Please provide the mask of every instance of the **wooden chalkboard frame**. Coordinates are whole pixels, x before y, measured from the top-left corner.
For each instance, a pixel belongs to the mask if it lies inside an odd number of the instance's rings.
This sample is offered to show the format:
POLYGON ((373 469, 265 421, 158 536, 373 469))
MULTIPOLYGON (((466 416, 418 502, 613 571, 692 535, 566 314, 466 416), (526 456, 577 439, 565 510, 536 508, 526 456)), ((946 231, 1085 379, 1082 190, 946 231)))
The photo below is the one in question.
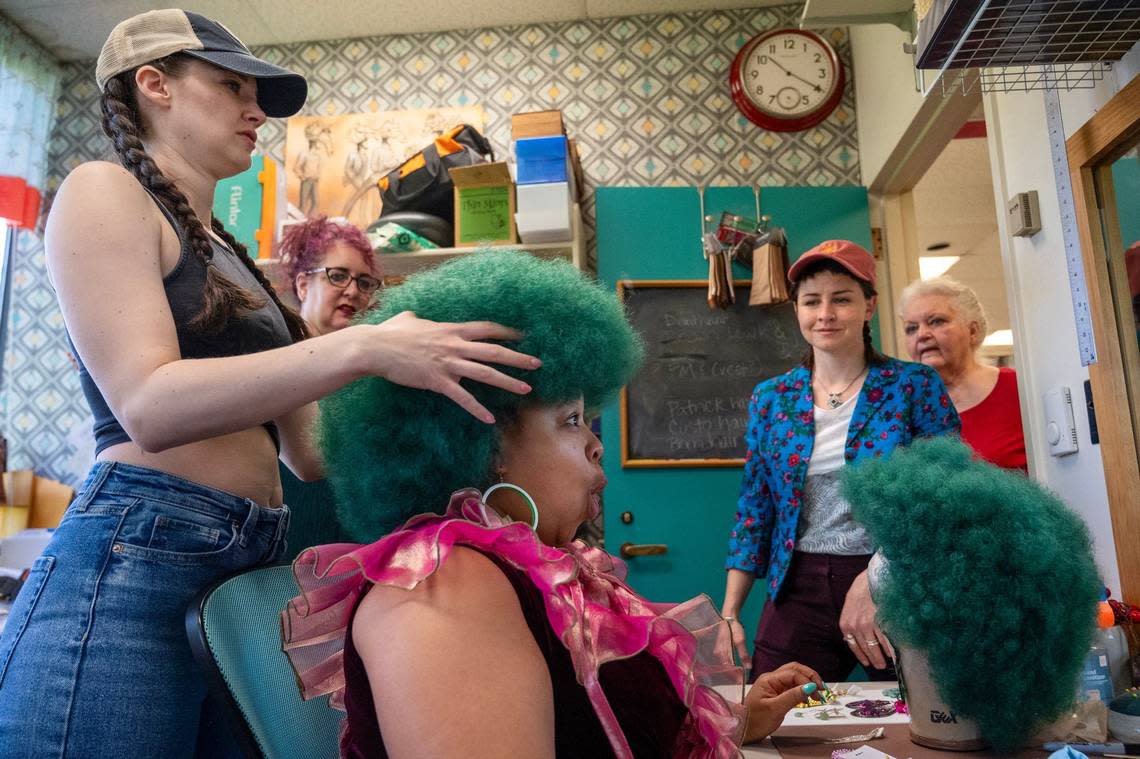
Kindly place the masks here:
MULTIPOLYGON (((715 468, 742 467, 745 463, 743 458, 696 458, 672 459, 632 458, 629 451, 628 393, 627 388, 623 386, 620 396, 620 425, 621 467, 626 468, 715 468)), ((622 279, 617 281, 616 286, 618 297, 624 304, 627 291, 639 288, 687 288, 708 290, 708 280, 636 280, 622 279)), ((738 288, 751 287, 751 281, 744 279, 734 279, 734 286, 738 288)))

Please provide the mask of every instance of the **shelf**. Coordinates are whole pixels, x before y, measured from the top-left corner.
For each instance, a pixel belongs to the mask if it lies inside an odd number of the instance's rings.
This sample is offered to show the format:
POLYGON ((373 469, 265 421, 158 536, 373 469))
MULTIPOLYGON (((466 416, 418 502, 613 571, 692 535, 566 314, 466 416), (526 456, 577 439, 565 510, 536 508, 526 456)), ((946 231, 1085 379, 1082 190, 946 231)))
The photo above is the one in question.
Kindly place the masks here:
MULTIPOLYGON (((418 271, 431 268, 446 261, 483 250, 514 250, 528 252, 540 258, 567 260, 581 271, 586 271, 587 267, 579 206, 574 204, 571 221, 572 239, 565 242, 462 247, 458 248, 442 248, 404 253, 376 253, 383 277, 403 277, 418 271)), ((258 265, 271 270, 276 269, 277 259, 257 259, 258 265)))
POLYGON ((581 270, 585 270, 585 258, 583 249, 579 208, 575 203, 571 219, 572 239, 564 242, 527 244, 496 245, 483 247, 476 246, 453 248, 443 248, 405 253, 378 253, 377 258, 384 276, 405 276, 420 270, 433 267, 445 261, 471 254, 480 250, 516 250, 528 252, 540 258, 561 258, 569 261, 581 270))
POLYGON ((842 26, 886 23, 891 24, 908 33, 913 33, 914 23, 913 16, 914 0, 863 0, 859 3, 853 3, 848 0, 807 0, 804 4, 800 20, 800 28, 824 28, 842 26))

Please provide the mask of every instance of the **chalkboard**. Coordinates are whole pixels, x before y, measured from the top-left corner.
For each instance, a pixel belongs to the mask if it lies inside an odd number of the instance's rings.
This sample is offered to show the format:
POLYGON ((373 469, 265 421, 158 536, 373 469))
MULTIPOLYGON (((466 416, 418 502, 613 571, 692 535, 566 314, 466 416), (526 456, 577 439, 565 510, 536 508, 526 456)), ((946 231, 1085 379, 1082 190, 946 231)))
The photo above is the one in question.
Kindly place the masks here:
POLYGON ((797 364, 806 350, 791 303, 766 306, 748 306, 749 281, 735 282, 736 304, 728 310, 710 310, 706 301, 708 284, 703 280, 618 281, 618 290, 634 327, 641 333, 647 347, 644 366, 623 391, 621 401, 622 466, 627 467, 741 466, 745 452, 743 437, 747 423, 747 407, 752 390, 759 381, 785 372, 797 364))

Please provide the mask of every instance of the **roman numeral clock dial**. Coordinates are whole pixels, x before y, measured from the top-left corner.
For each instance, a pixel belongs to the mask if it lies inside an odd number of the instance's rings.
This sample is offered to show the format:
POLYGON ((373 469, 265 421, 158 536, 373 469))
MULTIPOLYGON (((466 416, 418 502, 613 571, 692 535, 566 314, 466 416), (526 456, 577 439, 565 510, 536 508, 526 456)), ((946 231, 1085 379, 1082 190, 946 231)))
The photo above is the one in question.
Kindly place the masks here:
POLYGON ((844 68, 833 48, 821 36, 808 31, 785 29, 761 34, 748 41, 737 54, 730 69, 729 80, 732 97, 740 112, 758 126, 774 131, 800 131, 819 124, 837 107, 842 97, 845 80, 844 68))

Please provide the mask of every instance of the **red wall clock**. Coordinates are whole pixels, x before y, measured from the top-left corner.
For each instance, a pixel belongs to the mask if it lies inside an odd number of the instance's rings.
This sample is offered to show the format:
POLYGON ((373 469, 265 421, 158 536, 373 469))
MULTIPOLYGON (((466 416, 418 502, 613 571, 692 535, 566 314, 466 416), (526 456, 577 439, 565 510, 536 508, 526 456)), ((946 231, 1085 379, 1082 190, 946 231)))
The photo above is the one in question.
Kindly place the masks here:
POLYGON ((835 51, 827 41, 813 32, 794 29, 781 29, 757 35, 745 44, 734 59, 730 69, 729 80, 733 100, 743 115, 759 126, 772 131, 800 131, 819 124, 837 107, 842 97, 845 83, 845 70, 835 51))

